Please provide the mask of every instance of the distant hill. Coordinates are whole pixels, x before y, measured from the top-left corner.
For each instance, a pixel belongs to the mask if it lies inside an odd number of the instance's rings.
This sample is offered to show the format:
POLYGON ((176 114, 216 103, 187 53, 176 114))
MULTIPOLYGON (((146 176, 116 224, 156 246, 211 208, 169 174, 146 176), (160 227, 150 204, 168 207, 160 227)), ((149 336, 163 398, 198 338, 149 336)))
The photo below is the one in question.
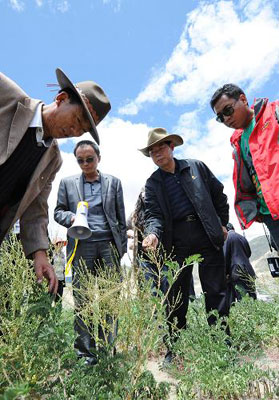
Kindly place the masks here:
MULTIPOLYGON (((271 255, 269 246, 266 238, 264 235, 254 239, 249 242, 251 248, 252 254, 250 260, 253 266, 255 271, 258 278, 256 282, 257 289, 258 293, 267 295, 271 293, 278 293, 278 284, 279 278, 274 278, 272 277, 268 266, 267 257, 271 255)), ((273 253, 272 256, 276 256, 276 253, 273 253)))
POLYGON ((264 235, 255 238, 250 241, 249 242, 252 254, 249 261, 254 262, 258 260, 265 255, 266 252, 270 251, 266 237, 264 235))

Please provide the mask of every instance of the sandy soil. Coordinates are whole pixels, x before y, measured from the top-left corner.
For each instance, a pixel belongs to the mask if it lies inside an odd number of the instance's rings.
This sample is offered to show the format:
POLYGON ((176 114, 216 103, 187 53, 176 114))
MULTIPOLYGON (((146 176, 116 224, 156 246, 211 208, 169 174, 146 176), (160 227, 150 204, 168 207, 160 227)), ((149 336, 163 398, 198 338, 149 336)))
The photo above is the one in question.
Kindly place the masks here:
POLYGON ((161 359, 150 359, 147 363, 147 369, 152 372, 153 375, 158 383, 162 382, 166 382, 170 383, 171 387, 169 398, 169 400, 176 400, 176 386, 179 382, 173 378, 167 373, 166 369, 162 369, 163 358, 159 358, 161 359))

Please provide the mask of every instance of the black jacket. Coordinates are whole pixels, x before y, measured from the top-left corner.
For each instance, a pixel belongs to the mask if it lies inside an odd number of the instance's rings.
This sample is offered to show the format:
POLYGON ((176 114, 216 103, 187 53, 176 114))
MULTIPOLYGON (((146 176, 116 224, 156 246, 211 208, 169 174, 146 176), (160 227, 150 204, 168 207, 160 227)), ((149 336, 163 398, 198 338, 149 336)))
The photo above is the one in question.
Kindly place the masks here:
POLYGON ((226 267, 227 272, 233 279, 235 281, 242 277, 237 274, 237 269, 236 267, 240 266, 242 271, 245 271, 254 278, 256 274, 248 258, 251 256, 251 250, 248 242, 246 238, 232 230, 228 232, 228 236, 226 241, 224 245, 224 251, 226 267))
MULTIPOLYGON (((177 160, 181 175, 181 184, 192 204, 203 225, 205 230, 214 246, 218 249, 223 246, 224 241, 222 227, 228 223, 229 212, 229 206, 227 201, 227 197, 223 192, 223 185, 212 173, 204 163, 198 160, 186 159, 188 160, 177 160)), ((171 252, 172 248, 173 225, 171 209, 165 189, 163 180, 161 176, 160 169, 157 169, 146 182, 145 207, 145 234, 154 233, 159 239, 167 252, 171 252)))

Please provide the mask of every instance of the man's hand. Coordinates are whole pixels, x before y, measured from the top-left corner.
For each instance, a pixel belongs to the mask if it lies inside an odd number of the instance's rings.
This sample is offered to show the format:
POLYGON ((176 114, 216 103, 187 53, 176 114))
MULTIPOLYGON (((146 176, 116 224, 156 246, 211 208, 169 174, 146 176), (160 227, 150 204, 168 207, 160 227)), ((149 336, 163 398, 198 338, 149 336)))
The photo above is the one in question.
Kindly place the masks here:
POLYGON ((144 251, 153 250, 155 250, 157 248, 158 244, 158 239, 156 235, 154 234, 149 234, 142 242, 142 246, 144 251))
POLYGON ((55 273, 53 268, 49 262, 45 250, 39 250, 33 253, 34 260, 34 267, 37 278, 38 285, 42 283, 43 278, 47 278, 49 285, 49 292, 52 293, 56 294, 58 287, 58 280, 55 273))
POLYGON ((225 241, 227 239, 228 233, 228 232, 225 226, 222 226, 223 233, 224 239, 225 241))

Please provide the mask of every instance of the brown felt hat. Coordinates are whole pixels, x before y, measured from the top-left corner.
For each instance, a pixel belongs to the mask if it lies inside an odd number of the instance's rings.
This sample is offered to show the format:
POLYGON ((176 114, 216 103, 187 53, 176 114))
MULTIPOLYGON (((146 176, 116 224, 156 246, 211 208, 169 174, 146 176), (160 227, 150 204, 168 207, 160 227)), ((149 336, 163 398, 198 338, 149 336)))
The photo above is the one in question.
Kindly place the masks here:
POLYGON ((95 141, 99 144, 100 142, 98 133, 96 127, 104 118, 110 110, 111 108, 110 102, 103 90, 98 84, 93 81, 85 81, 77 83, 74 85, 61 69, 57 67, 56 74, 59 85, 62 90, 68 88, 74 91, 80 99, 82 105, 91 125, 92 130, 91 128, 90 132, 95 141))
POLYGON ((163 128, 156 128, 149 131, 148 136, 147 146, 145 148, 139 149, 145 156, 150 157, 149 152, 150 149, 153 145, 158 144, 162 142, 168 142, 168 141, 174 144, 174 146, 179 146, 183 144, 183 140, 182 137, 176 134, 168 134, 168 132, 163 128))

